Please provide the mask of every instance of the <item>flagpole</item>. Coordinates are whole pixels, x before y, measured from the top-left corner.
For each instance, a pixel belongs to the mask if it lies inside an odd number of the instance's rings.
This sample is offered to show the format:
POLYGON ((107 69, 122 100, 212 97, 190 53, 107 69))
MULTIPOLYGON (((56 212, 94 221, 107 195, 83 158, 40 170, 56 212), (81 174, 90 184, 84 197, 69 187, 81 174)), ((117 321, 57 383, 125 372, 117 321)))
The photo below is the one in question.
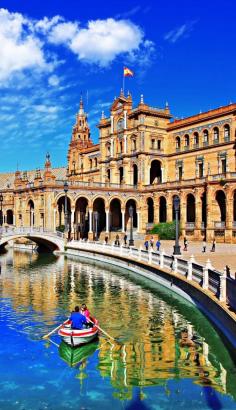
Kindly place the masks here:
POLYGON ((122 85, 123 95, 125 93, 124 88, 125 90, 125 81, 124 68, 125 68, 123 65, 123 87, 122 85))

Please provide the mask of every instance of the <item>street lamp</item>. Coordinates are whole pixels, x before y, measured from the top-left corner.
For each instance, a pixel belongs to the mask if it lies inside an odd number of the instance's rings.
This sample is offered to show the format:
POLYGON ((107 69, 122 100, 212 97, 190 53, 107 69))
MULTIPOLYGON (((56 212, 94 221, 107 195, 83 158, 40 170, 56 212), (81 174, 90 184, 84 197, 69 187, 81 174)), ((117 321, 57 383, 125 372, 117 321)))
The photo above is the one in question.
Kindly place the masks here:
POLYGON ((95 211, 94 214, 95 230, 95 241, 99 240, 98 239, 98 219, 99 215, 97 211, 95 211))
POLYGON ((173 199, 174 205, 175 216, 176 226, 175 239, 175 243, 174 248, 173 255, 181 255, 180 247, 179 242, 179 226, 178 215, 180 207, 180 200, 178 196, 176 196, 178 195, 174 196, 174 201, 173 199))
POLYGON ((3 222, 3 215, 2 211, 3 197, 2 193, 0 193, 0 213, 1 211, 0 220, 0 225, 2 228, 3 222))
POLYGON ((134 246, 133 233, 133 217, 134 209, 132 205, 130 205, 128 211, 129 211, 130 223, 130 233, 129 246, 134 246))
POLYGON ((65 230, 66 235, 68 231, 68 220, 67 203, 67 193, 69 188, 68 187, 68 182, 66 181, 65 180, 64 185, 65 198, 64 209, 64 216, 65 222, 64 220, 65 227, 64 232, 65 230))

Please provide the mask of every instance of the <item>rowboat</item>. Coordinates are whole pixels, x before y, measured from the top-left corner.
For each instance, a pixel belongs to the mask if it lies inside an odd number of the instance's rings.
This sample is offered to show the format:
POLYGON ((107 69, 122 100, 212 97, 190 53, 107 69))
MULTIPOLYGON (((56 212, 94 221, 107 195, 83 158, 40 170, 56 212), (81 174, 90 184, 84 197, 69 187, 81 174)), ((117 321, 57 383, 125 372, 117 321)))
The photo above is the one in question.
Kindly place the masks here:
POLYGON ((66 323, 59 329, 58 334, 62 339, 64 342, 73 347, 75 347, 81 345, 86 344, 97 338, 98 334, 98 329, 96 326, 97 322, 98 321, 94 320, 94 324, 93 326, 88 328, 84 328, 80 330, 71 328, 71 324, 70 323, 66 323))
POLYGON ((60 343, 59 350, 59 354, 62 359, 70 366, 72 367, 78 365, 90 356, 95 352, 98 346, 98 342, 94 341, 85 345, 82 345, 76 348, 74 348, 70 346, 63 341, 60 343))

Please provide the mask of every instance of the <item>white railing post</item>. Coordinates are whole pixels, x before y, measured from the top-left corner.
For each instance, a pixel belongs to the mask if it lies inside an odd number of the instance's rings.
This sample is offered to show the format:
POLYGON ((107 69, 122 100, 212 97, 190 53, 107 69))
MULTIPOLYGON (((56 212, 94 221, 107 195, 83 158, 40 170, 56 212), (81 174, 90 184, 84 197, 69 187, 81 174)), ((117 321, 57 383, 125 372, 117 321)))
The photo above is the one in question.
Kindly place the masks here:
POLYGON ((227 277, 226 268, 224 268, 223 274, 220 275, 220 289, 219 300, 222 302, 226 302, 226 296, 227 298, 226 291, 226 283, 227 277))
POLYGON ((178 257, 174 256, 173 267, 173 272, 177 272, 178 267, 178 263, 177 258, 178 257))
POLYGON ((193 263, 195 263, 195 259, 193 253, 190 257, 189 261, 188 264, 188 269, 187 278, 188 280, 192 280, 193 268, 193 263), (191 262, 191 266, 189 263, 189 262, 191 262))
POLYGON ((163 268, 164 266, 164 255, 165 255, 164 251, 165 250, 161 251, 160 256, 160 268, 163 268))
POLYGON ((138 252, 138 260, 141 261, 142 257, 142 247, 140 244, 138 252))
POLYGON ((152 251, 153 253, 152 247, 150 250, 149 248, 148 257, 148 263, 151 264, 152 264, 152 251))
POLYGON ((209 285, 209 274, 207 264, 206 265, 203 269, 203 281, 202 288, 207 290, 209 285))

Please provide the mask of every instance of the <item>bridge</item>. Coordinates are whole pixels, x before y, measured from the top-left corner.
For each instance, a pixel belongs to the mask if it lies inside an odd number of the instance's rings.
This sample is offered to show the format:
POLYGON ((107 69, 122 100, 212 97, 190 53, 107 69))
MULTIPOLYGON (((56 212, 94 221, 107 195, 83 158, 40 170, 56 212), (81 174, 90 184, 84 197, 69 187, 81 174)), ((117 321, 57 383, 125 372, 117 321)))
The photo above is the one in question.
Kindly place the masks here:
POLYGON ((55 250, 63 252, 64 251, 65 239, 63 232, 49 230, 41 227, 40 228, 34 227, 21 227, 17 228, 13 227, 9 228, 10 227, 4 227, 0 229, 0 248, 5 246, 9 241, 15 240, 21 238, 25 238, 31 240, 37 244, 41 248, 46 248, 51 251, 55 251, 55 250))

